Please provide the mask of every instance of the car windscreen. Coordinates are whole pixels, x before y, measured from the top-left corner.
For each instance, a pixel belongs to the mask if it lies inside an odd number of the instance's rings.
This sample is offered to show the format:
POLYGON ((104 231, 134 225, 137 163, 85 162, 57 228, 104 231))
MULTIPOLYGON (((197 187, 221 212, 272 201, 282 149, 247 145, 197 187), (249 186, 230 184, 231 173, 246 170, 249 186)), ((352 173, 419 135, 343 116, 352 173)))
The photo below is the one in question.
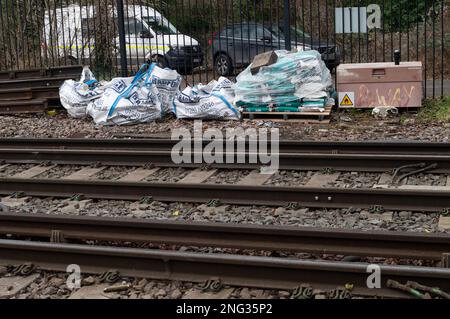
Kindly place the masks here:
MULTIPOLYGON (((293 27, 291 27, 290 35, 292 41, 300 41, 304 39, 306 40, 310 40, 311 36, 307 33, 300 29, 293 27)), ((285 35, 283 29, 276 25, 275 25, 271 27, 271 31, 273 35, 279 39, 284 41, 285 39, 285 35)))
POLYGON ((150 16, 148 17, 143 17, 143 19, 154 32, 159 35, 166 35, 177 34, 178 32, 177 30, 166 18, 158 16, 150 16))

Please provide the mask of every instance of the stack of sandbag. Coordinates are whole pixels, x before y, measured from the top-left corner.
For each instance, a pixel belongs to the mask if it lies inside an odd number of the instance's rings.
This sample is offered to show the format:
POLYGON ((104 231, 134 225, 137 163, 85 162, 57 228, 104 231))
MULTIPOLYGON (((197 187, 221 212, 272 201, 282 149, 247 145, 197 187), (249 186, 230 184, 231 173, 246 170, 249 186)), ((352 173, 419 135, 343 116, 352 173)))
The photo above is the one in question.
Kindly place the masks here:
POLYGON ((61 104, 67 111, 69 115, 75 118, 84 118, 86 115, 86 108, 90 102, 101 97, 103 93, 103 87, 96 79, 88 67, 84 67, 79 83, 73 80, 66 80, 60 88, 59 92, 61 104))
POLYGON ((163 116, 163 111, 161 101, 161 96, 155 84, 146 81, 157 67, 153 64, 149 66, 145 63, 134 77, 122 78, 116 78, 106 85, 103 95, 98 99, 90 103, 87 108, 87 112, 93 119, 96 124, 105 125, 128 125, 146 123, 159 119, 163 116))
POLYGON ((274 52, 278 55, 277 62, 271 65, 261 67, 256 74, 252 74, 252 64, 237 77, 237 82, 235 86, 236 100, 236 105, 242 110, 248 112, 266 111, 285 112, 302 111, 306 109, 316 109, 319 111, 323 110, 330 101, 330 94, 333 89, 333 84, 330 72, 323 61, 319 52, 313 50, 309 51, 291 52, 282 50, 274 52))
POLYGON ((233 82, 221 76, 218 81, 214 80, 206 85, 200 84, 194 87, 188 87, 179 94, 173 103, 173 111, 178 119, 204 119, 227 120, 239 120, 241 116, 238 110, 233 105, 235 96, 234 95, 233 82))

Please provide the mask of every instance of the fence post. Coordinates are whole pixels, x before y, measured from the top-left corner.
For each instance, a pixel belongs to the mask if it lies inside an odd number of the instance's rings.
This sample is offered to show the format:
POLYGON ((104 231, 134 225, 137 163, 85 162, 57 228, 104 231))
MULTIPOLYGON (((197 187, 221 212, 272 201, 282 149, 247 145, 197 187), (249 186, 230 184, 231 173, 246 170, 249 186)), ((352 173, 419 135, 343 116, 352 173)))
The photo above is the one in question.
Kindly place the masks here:
POLYGON ((126 44, 125 32, 124 19, 124 9, 123 0, 116 0, 117 4, 118 27, 119 35, 120 54, 121 70, 121 76, 123 77, 127 77, 128 75, 127 63, 126 44))
POLYGON ((283 30, 284 28, 285 42, 285 49, 289 51, 291 50, 291 38, 290 19, 290 0, 284 0, 284 25, 283 30))

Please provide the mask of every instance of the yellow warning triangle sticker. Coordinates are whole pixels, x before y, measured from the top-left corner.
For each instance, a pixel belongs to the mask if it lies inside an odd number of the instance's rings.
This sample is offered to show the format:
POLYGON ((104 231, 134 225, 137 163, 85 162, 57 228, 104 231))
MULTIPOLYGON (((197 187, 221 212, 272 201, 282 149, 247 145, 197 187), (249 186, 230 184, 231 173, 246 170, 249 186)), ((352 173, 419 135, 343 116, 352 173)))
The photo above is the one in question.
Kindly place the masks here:
POLYGON ((352 101, 348 95, 349 94, 346 94, 343 99, 341 103, 339 104, 342 106, 352 106, 354 105, 352 101))

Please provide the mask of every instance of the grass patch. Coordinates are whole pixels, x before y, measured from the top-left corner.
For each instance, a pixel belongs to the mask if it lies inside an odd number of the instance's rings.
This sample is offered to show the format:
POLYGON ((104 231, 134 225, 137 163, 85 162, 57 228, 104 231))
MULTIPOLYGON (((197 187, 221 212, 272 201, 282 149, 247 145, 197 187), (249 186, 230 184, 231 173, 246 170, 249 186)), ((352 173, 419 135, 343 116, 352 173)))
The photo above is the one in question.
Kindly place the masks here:
POLYGON ((429 99, 425 100, 423 107, 419 112, 418 117, 419 120, 424 122, 443 121, 450 121, 450 95, 442 99, 429 99))

